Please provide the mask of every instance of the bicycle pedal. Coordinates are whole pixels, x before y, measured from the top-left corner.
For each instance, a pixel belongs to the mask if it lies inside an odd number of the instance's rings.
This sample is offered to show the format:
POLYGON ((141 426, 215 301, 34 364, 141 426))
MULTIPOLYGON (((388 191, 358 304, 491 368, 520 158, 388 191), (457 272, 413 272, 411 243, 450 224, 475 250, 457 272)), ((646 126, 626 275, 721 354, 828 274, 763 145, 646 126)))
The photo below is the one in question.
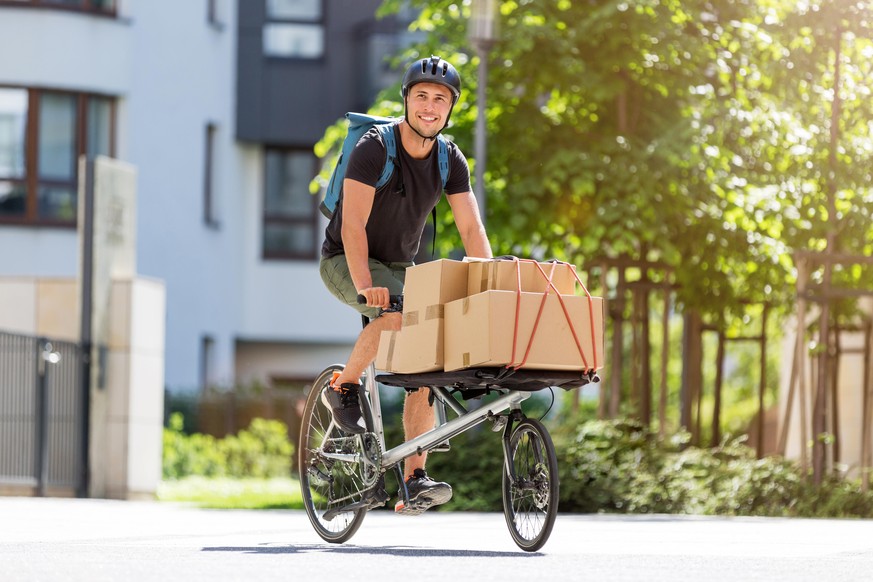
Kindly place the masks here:
POLYGON ((432 503, 425 501, 411 502, 407 504, 401 500, 396 503, 394 509, 396 514, 403 515, 418 515, 424 512, 432 506, 432 503))
POLYGON ((504 429, 506 425, 508 420, 508 416, 497 416, 492 418, 493 422, 491 429, 494 432, 499 432, 504 429))
POLYGON ((430 449, 430 452, 447 452, 451 450, 451 446, 449 441, 445 441, 445 442, 437 444, 437 445, 430 449))

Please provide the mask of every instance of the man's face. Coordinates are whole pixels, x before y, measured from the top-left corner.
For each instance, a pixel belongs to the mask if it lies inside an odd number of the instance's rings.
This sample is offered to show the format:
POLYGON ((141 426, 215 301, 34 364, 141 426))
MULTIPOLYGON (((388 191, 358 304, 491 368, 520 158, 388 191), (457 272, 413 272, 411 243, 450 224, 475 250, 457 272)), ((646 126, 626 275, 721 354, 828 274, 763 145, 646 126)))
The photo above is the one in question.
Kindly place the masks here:
POLYGON ((428 137, 434 137, 442 130, 447 122, 452 104, 452 92, 442 84, 422 82, 412 86, 407 97, 408 122, 422 135, 428 137))

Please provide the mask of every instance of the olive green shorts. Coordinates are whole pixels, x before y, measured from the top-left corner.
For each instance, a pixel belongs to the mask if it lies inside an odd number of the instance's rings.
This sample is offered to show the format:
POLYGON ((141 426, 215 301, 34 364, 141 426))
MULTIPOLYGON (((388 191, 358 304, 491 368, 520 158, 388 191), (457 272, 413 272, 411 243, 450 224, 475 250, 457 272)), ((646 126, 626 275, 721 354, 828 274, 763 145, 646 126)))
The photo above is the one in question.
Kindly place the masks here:
MULTIPOLYGON (((345 255, 338 255, 327 259, 322 258, 319 266, 321 278, 329 291, 342 302, 352 307, 359 312, 372 319, 379 316, 381 312, 380 308, 357 304, 357 291, 350 275, 345 255)), ((406 269, 414 264, 410 262, 396 262, 386 263, 370 258, 369 267, 374 287, 386 287, 390 294, 398 295, 403 293, 406 269)))

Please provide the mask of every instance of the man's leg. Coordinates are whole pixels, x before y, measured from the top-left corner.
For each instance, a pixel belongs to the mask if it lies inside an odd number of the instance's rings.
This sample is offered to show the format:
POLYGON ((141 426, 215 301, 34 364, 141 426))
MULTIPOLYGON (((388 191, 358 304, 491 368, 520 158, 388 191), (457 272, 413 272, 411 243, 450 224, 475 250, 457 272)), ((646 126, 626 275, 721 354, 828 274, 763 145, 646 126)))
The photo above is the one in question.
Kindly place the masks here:
POLYGON ((357 340, 344 369, 334 384, 339 385, 346 383, 358 383, 361 375, 375 358, 377 353, 381 334, 384 331, 395 331, 401 329, 401 313, 385 313, 368 324, 362 331, 357 340))
MULTIPOLYGON (((452 487, 446 483, 435 481, 429 477, 424 470, 428 453, 424 452, 420 455, 415 454, 405 459, 405 481, 409 496, 410 505, 406 505, 401 494, 395 506, 395 512, 407 515, 417 515, 433 506, 448 502, 452 496, 452 487)), ((407 394, 404 407, 403 419, 405 435, 407 441, 416 437, 432 429, 434 425, 434 412, 428 401, 430 392, 429 388, 422 388, 415 392, 407 394)))
MULTIPOLYGON (((328 290, 341 301, 369 317, 373 318, 360 334, 344 369, 341 373, 337 373, 331 381, 332 390, 325 391, 322 398, 326 406, 330 407, 338 424, 348 433, 363 433, 365 429, 359 402, 360 388, 358 384, 361 375, 377 354, 381 332, 388 330, 399 330, 401 326, 401 316, 397 313, 381 314, 378 308, 357 305, 357 291, 351 279, 345 256, 340 255, 322 259, 319 269, 323 281, 328 290)), ((397 263, 384 264, 371 258, 369 264, 374 285, 387 287, 392 294, 402 293, 405 270, 408 264, 397 263)))
MULTIPOLYGON (((433 407, 429 405, 428 400, 430 392, 428 388, 421 388, 417 392, 407 393, 403 413, 403 421, 405 440, 408 441, 434 428, 434 414, 433 407)), ((405 478, 413 475, 415 469, 425 469, 427 453, 423 451, 421 455, 414 455, 405 459, 405 478)))

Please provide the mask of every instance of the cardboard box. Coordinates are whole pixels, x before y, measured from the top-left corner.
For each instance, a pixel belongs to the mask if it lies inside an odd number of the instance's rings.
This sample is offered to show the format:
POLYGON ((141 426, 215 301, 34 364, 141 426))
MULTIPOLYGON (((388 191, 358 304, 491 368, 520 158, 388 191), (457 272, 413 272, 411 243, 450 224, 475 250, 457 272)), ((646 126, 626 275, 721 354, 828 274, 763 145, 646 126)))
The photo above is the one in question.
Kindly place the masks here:
POLYGON ((432 319, 413 326, 403 328, 399 331, 386 331, 381 334, 379 346, 375 363, 377 369, 395 373, 419 373, 443 370, 444 357, 443 319, 432 319))
MULTIPOLYGON (((518 293, 500 290, 483 292, 445 305, 445 353, 444 370, 449 371, 471 367, 519 364, 524 360, 543 295, 534 293, 521 293, 515 359, 513 363, 513 343, 518 293)), ((523 369, 581 370, 595 366, 595 347, 597 368, 602 368, 605 360, 603 345, 603 306, 601 297, 592 298, 593 322, 589 312, 589 300, 587 296, 562 296, 586 360, 584 364, 558 296, 552 293, 547 296, 533 340, 523 369), (592 325, 594 330, 594 338, 592 343, 592 325)))
POLYGON ((561 295, 574 295, 577 283, 575 266, 567 264, 561 264, 527 261, 522 260, 518 262, 502 259, 487 260, 471 259, 466 259, 469 263, 467 290, 467 295, 471 296, 489 290, 497 290, 518 291, 518 269, 521 273, 521 292, 544 293, 547 287, 547 277, 552 273, 552 282, 561 295), (546 276, 538 270, 537 265, 542 269, 546 276))
POLYGON ((425 312, 414 316, 414 312, 427 310, 430 306, 441 305, 465 297, 467 293, 468 263, 461 261, 443 259, 413 266, 406 269, 404 289, 404 307, 403 314, 423 320, 426 316, 425 312))

